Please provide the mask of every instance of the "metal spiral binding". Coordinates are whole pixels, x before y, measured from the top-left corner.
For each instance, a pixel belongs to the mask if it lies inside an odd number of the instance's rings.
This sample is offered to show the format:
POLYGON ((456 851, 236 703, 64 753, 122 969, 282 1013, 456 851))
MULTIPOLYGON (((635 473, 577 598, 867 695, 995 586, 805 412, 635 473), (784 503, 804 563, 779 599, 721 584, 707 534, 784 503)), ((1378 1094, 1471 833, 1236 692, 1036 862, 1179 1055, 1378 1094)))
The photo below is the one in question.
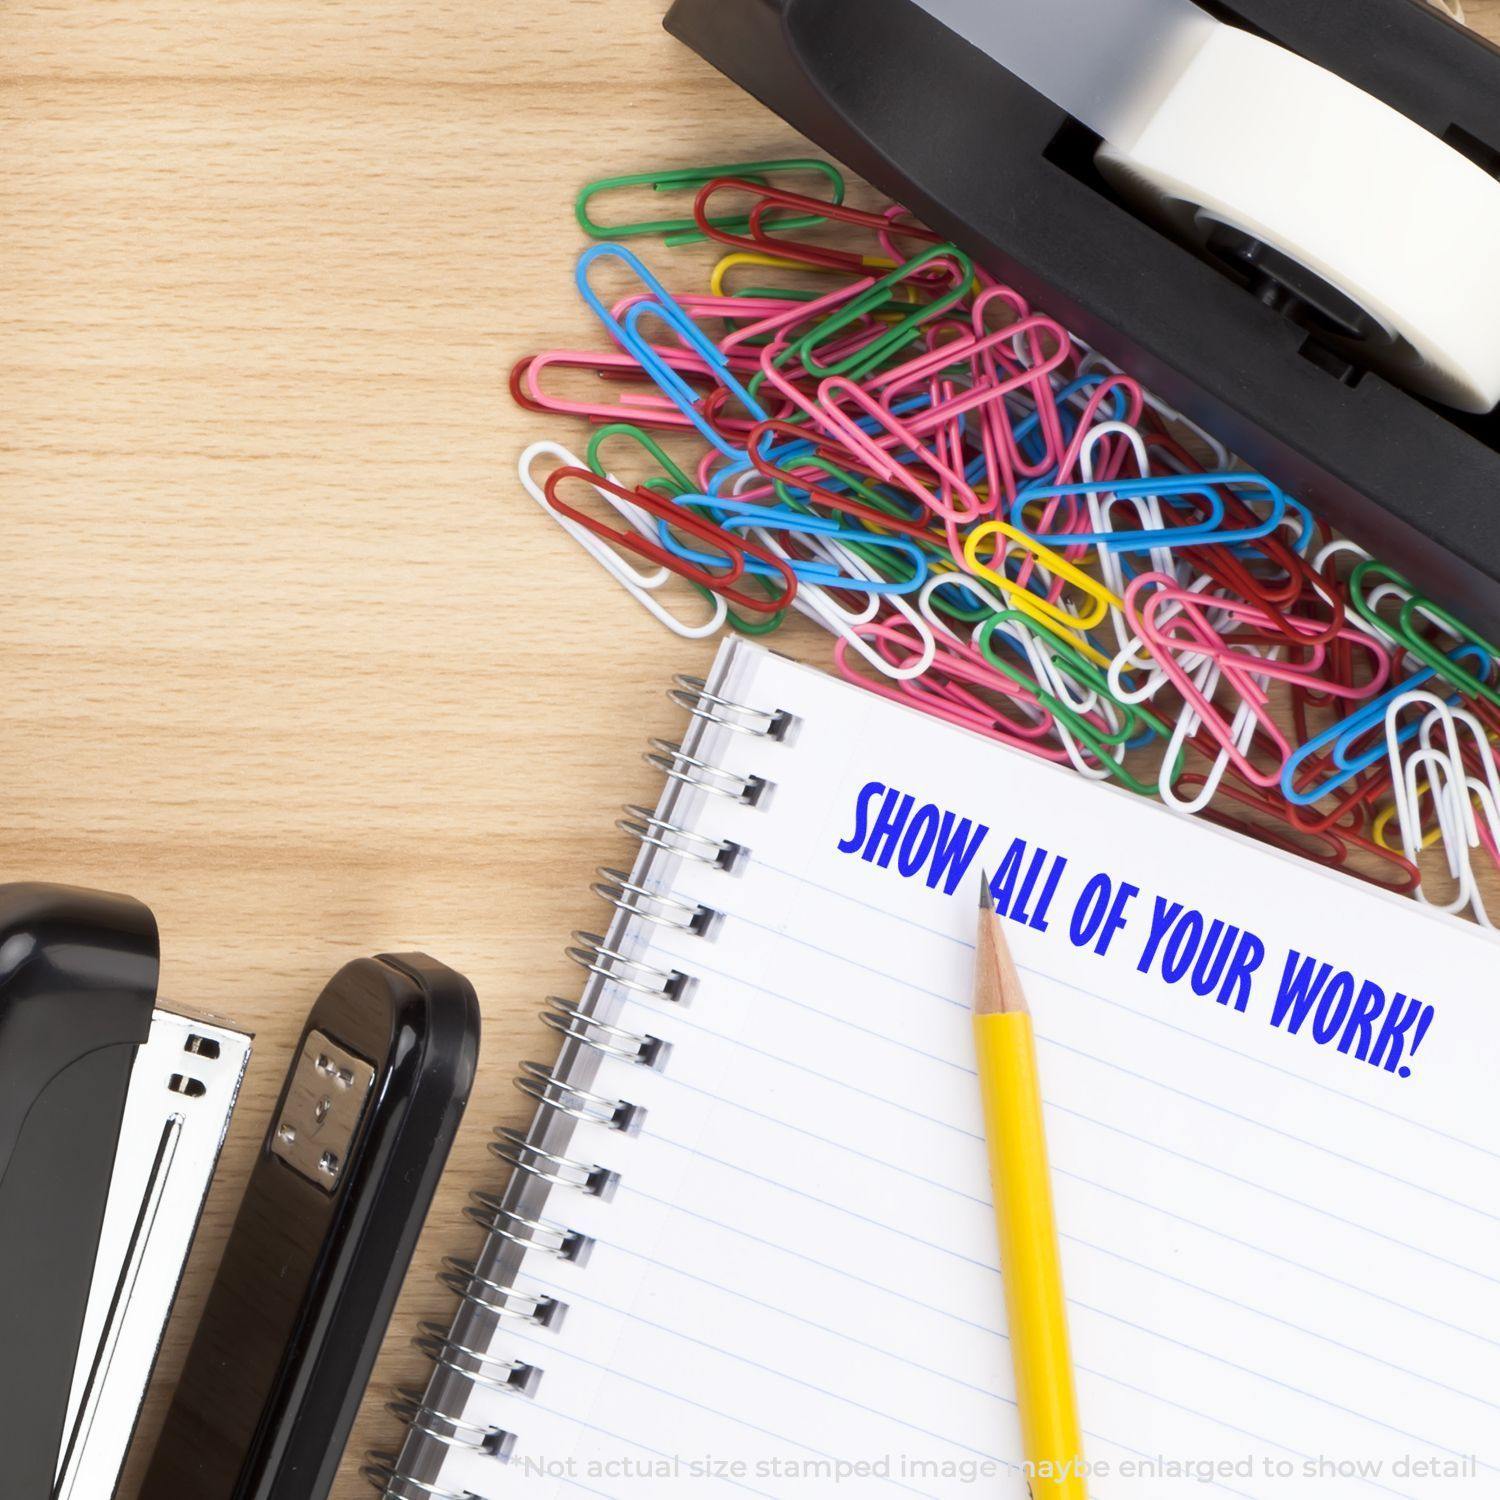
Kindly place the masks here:
POLYGON ((414 1430, 448 1447, 479 1453, 502 1462, 508 1461, 515 1446, 515 1435, 497 1427, 475 1424, 425 1405, 421 1392, 403 1388, 387 1404, 387 1409, 414 1430))
POLYGON ((548 997, 549 1009, 540 1012, 540 1018, 549 1028, 602 1054, 622 1061, 657 1070, 662 1069, 671 1050, 670 1043, 649 1034, 637 1033, 603 1021, 583 1011, 577 1002, 570 1002, 557 997, 548 997))
POLYGON ((446 1256, 438 1280, 463 1299, 502 1319, 510 1319, 543 1328, 557 1328, 566 1314, 566 1305, 551 1296, 528 1294, 489 1279, 480 1274, 474 1262, 446 1256))
POLYGON ((523 1361, 503 1359, 488 1351, 477 1350, 457 1342, 450 1331, 437 1323, 423 1321, 412 1341, 414 1346, 436 1365, 462 1376, 470 1385, 500 1394, 533 1395, 540 1382, 541 1370, 523 1361))
POLYGON ((766 791, 768 784, 763 777, 728 771, 687 753, 679 743, 653 738, 648 742, 651 748, 644 756, 645 761, 667 778, 718 797, 753 806, 758 805, 766 791))
POLYGON ((628 804, 622 809, 627 816, 616 821, 616 827, 644 845, 687 859, 722 869, 732 869, 744 851, 742 846, 727 840, 715 840, 692 831, 683 829, 638 804, 628 804))
POLYGON ((399 1456, 393 1453, 381 1451, 372 1451, 366 1455, 366 1462, 360 1469, 361 1476, 389 1500, 478 1500, 471 1492, 459 1493, 414 1479, 398 1470, 399 1456))
POLYGON ((668 693, 669 700, 695 717, 738 733, 779 740, 784 739, 794 720, 791 715, 781 710, 768 711, 749 707, 709 692, 704 681, 693 676, 679 675, 673 679, 677 686, 668 693))
POLYGON ((542 1149, 528 1142, 521 1132, 505 1127, 497 1127, 495 1133, 498 1139, 488 1145, 490 1152, 513 1168, 555 1186, 575 1188, 605 1200, 611 1197, 618 1180, 618 1174, 598 1165, 587 1165, 542 1149))
POLYGON ((558 1078, 544 1063, 524 1061, 518 1065, 522 1071, 513 1081, 516 1087, 542 1107, 583 1122, 601 1124, 626 1134, 638 1134, 645 1112, 642 1108, 627 1101, 609 1098, 558 1078))
POLYGON ((574 944, 565 949, 566 956, 589 972, 611 981, 622 988, 653 998, 682 1001, 690 991, 692 982, 689 976, 677 970, 663 970, 638 962, 616 948, 609 947, 601 935, 575 930, 574 944))
POLYGON ((504 1208, 499 1196, 479 1190, 470 1193, 471 1202, 463 1209, 466 1216, 492 1234, 526 1249, 541 1249, 558 1259, 577 1265, 585 1265, 594 1242, 590 1237, 547 1221, 526 1217, 504 1208))
POLYGON ((602 866, 598 871, 601 880, 591 885, 590 890, 618 910, 661 927, 705 935, 710 931, 718 915, 713 909, 699 904, 689 904, 633 882, 625 872, 602 866))
MULTIPOLYGON (((525 1398, 536 1392, 542 1369, 461 1343, 454 1330, 423 1322, 413 1342, 437 1367, 461 1378, 472 1388, 525 1398)), ((643 962, 596 933, 576 932, 566 954, 592 977, 657 1002, 684 1003, 696 983, 690 975, 643 962)), ((555 1297, 524 1293, 480 1273, 486 1261, 448 1257, 438 1278, 463 1301, 495 1319, 555 1330, 567 1307, 555 1297)), ((523 1062, 515 1084, 543 1110, 631 1134, 639 1130, 646 1111, 634 1104, 580 1087, 543 1063, 523 1062)), ((475 1190, 463 1212, 496 1240, 582 1266, 594 1244, 590 1237, 547 1219, 529 1217, 506 1207, 500 1195, 475 1190)), ((562 1037, 603 1056, 651 1069, 664 1067, 671 1047, 660 1038, 614 1025, 587 1012, 580 1004, 550 996, 540 1019, 562 1037)), ((568 1188, 608 1201, 620 1180, 615 1171, 546 1149, 515 1129, 498 1127, 488 1149, 513 1170, 555 1188, 568 1188)), ((640 884, 624 871, 603 867, 592 890, 627 918, 699 936, 710 935, 719 913, 640 884)), ((500 1427, 482 1427, 429 1405, 421 1394, 403 1388, 388 1405, 412 1430, 448 1448, 509 1459, 516 1438, 500 1427)), ((746 853, 741 844, 709 838, 640 806, 628 805, 617 826, 647 848, 722 870, 731 870, 746 853)), ((783 741, 796 721, 789 713, 752 708, 711 692, 698 678, 678 676, 668 697, 696 719, 740 735, 783 741)), ((645 759, 671 781, 744 805, 757 806, 771 787, 766 779, 720 768, 673 743, 653 739, 645 759)), ((412 1477, 400 1469, 400 1455, 372 1451, 360 1473, 388 1500, 478 1500, 412 1477)))

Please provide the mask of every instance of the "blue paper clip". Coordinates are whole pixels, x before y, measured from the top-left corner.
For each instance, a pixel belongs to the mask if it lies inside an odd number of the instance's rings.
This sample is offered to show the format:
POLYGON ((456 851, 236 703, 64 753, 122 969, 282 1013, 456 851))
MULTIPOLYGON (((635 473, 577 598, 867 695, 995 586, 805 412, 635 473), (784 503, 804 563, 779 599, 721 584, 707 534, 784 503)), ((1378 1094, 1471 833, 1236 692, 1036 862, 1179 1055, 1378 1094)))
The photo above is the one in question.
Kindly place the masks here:
MULTIPOLYGON (((680 496, 677 503, 706 511, 724 530, 762 530, 820 536, 839 542, 882 548, 905 558, 912 565, 913 577, 900 580, 873 580, 846 574, 834 564, 787 558, 787 564, 799 581, 821 587, 881 595, 914 593, 926 582, 929 570, 925 554, 909 540, 845 526, 834 520, 777 507, 723 500, 715 496, 680 496)), ((669 520, 656 523, 662 546, 706 571, 722 565, 723 559, 693 550, 672 534, 669 520)), ((775 571, 753 558, 745 558, 745 571, 771 577, 775 571)))
POLYGON ((715 448, 732 458, 742 457, 745 450, 730 443, 703 418, 691 387, 640 334, 637 326, 644 315, 660 317, 687 350, 703 360, 718 381, 738 400, 755 421, 767 421, 767 413, 734 375, 718 346, 699 328, 637 256, 622 245, 607 243, 592 247, 580 257, 574 276, 581 296, 616 341, 715 448), (633 305, 622 323, 591 287, 590 273, 596 262, 606 257, 620 261, 650 293, 650 300, 633 305))
MULTIPOLYGON (((1428 684, 1437 675, 1434 668, 1426 666, 1298 747, 1286 762, 1281 775, 1281 791, 1286 800, 1301 807, 1316 803, 1383 759, 1388 751, 1385 737, 1366 750, 1356 750, 1357 742, 1383 724, 1387 709, 1397 699, 1428 684), (1333 762, 1341 768, 1307 791, 1298 791, 1294 784, 1297 772, 1306 761, 1330 746, 1333 762)), ((1479 645, 1465 644, 1448 655, 1448 660, 1482 672, 1488 670, 1493 657, 1479 645)), ((1420 721, 1414 720, 1397 731, 1397 743, 1406 744, 1420 732, 1420 721)), ((1451 706, 1460 700, 1457 693, 1446 698, 1451 706)))
POLYGON ((1293 501, 1285 492, 1265 478, 1250 472, 1170 475, 1130 480, 1102 480, 1065 485, 1034 484, 1019 492, 1012 510, 1015 527, 1037 542, 1055 548, 1075 546, 1099 546, 1110 552, 1140 552, 1162 547, 1175 548, 1203 545, 1230 545, 1257 541, 1278 529, 1293 501), (1209 501, 1209 520, 1183 527, 1122 531, 1033 532, 1019 519, 1024 507, 1038 500, 1109 494, 1123 499, 1153 497, 1169 503, 1177 496, 1198 495, 1209 501), (1223 527, 1225 504, 1216 491, 1219 486, 1257 486, 1270 504, 1270 513, 1262 523, 1236 529, 1223 527))

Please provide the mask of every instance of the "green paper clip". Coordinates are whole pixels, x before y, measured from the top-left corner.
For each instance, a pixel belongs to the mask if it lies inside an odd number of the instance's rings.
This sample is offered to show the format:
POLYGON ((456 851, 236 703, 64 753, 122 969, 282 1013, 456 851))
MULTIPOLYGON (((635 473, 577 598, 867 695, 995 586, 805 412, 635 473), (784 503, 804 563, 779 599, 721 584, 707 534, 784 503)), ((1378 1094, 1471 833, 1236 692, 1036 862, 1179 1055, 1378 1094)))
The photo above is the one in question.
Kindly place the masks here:
MULTIPOLYGON (((1165 741, 1171 732, 1159 718, 1141 706, 1119 702, 1110 691, 1106 675, 1064 639, 1043 629, 1038 622, 1018 611, 1008 610, 992 614, 976 631, 975 643, 991 667, 1032 695, 1094 753, 1102 768, 1130 791, 1145 798, 1158 796, 1157 784, 1144 782, 1113 755, 1146 729, 1165 741), (1019 625, 1046 651, 1058 672, 1085 690, 1108 700, 1122 711, 1121 727, 1111 735, 1092 723, 1071 704, 1041 684, 1034 675, 1004 661, 992 639, 998 626, 1013 623, 1019 625)), ((1171 775, 1174 782, 1179 775, 1186 750, 1180 749, 1171 775)), ((1012 639, 1012 650, 1019 645, 1012 639)))
POLYGON ((1416 592, 1405 576, 1389 565, 1371 559, 1359 564, 1350 575, 1349 590, 1356 611, 1376 632, 1389 638, 1432 670, 1437 677, 1468 697, 1481 699, 1500 708, 1500 690, 1455 662, 1451 656, 1419 632, 1418 614, 1445 630, 1457 644, 1477 646, 1492 661, 1500 658, 1500 649, 1459 620, 1451 611, 1416 592), (1394 622, 1381 618, 1369 602, 1372 582, 1391 584, 1406 595, 1394 622))
MULTIPOLYGON (((575 213, 580 227, 595 240, 618 240, 646 236, 661 236, 670 247, 701 242, 706 237, 692 216, 613 225, 598 224, 591 215, 593 199, 610 193, 643 187, 659 192, 695 192, 719 178, 736 178, 767 187, 773 175, 815 174, 825 179, 831 187, 830 207, 843 204, 846 184, 840 171, 829 163, 815 159, 785 159, 769 161, 715 165, 606 177, 586 184, 575 201, 575 213)), ((708 220, 716 227, 743 236, 751 227, 747 216, 728 216, 708 220)), ((813 214, 774 220, 779 230, 810 228, 824 221, 813 214)))

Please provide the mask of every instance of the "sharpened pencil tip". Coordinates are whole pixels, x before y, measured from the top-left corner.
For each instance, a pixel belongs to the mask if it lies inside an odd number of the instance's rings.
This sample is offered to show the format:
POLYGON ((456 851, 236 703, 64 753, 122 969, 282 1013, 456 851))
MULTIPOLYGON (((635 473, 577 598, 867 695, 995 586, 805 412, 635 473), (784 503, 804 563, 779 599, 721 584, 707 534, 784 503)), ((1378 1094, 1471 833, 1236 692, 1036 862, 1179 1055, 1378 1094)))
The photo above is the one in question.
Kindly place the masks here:
POLYGON ((986 870, 982 868, 980 874, 980 882, 978 907, 982 910, 991 908, 993 904, 990 892, 991 881, 986 870))
POLYGON ((1028 1009, 1016 967, 986 878, 982 890, 976 949, 974 1008, 979 1015, 1024 1012, 1028 1009))

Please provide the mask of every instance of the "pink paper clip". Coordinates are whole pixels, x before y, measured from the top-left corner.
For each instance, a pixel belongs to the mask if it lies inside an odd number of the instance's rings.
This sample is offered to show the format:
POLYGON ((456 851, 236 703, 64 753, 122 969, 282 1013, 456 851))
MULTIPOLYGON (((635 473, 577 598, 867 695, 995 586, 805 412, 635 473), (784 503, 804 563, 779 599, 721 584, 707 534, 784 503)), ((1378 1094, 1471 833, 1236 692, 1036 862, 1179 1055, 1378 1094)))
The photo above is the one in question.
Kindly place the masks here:
POLYGON ((1256 657, 1254 672, 1234 663, 1223 667, 1216 686, 1251 713, 1255 726, 1253 739, 1268 742, 1275 763, 1268 771, 1256 765, 1241 747, 1243 733, 1196 684, 1192 673, 1180 659, 1180 655, 1210 656, 1221 639, 1199 612, 1181 604, 1172 622, 1156 623, 1156 614, 1168 601, 1164 591, 1175 589, 1175 581, 1162 575, 1147 573, 1135 579, 1126 595, 1127 614, 1133 627, 1206 733, 1215 741, 1244 779, 1259 787, 1274 788, 1279 784, 1281 773, 1294 748, 1271 716, 1268 693, 1258 678, 1267 660, 1256 657), (1167 624, 1180 622, 1184 634, 1168 638, 1167 624), (1148 596, 1147 590, 1163 591, 1148 596))
MULTIPOLYGON (((845 679, 890 700, 912 706, 947 721, 1056 763, 1066 759, 1064 752, 1010 723, 995 704, 985 701, 975 689, 983 689, 1020 703, 1030 701, 1014 684, 1005 684, 981 662, 977 663, 961 647, 939 642, 932 665, 921 677, 898 682, 873 678, 857 668, 849 656, 849 642, 841 640, 834 646, 836 668, 845 679)), ((875 622, 855 627, 855 633, 874 644, 898 664, 916 655, 917 645, 896 622, 875 622)))
MULTIPOLYGON (((1151 621, 1150 643, 1163 648, 1199 651, 1227 670, 1252 671, 1260 676, 1318 690, 1322 695, 1357 702, 1377 695, 1391 677, 1392 659, 1390 651, 1364 631, 1346 624, 1334 638, 1369 659, 1369 675, 1356 683, 1351 676, 1329 677, 1322 671, 1330 656, 1322 622, 1295 615, 1281 615, 1282 624, 1305 638, 1301 641, 1274 641, 1281 645, 1294 645, 1308 654, 1300 663, 1245 653, 1205 618, 1210 610, 1230 620, 1264 625, 1264 611, 1258 603, 1230 597, 1210 596, 1174 585, 1158 587, 1141 609, 1141 619, 1151 621), (1174 629, 1191 618, 1194 628, 1186 642, 1174 633, 1174 629), (1167 622, 1155 618, 1167 604, 1177 604, 1180 610, 1167 622)), ((1264 645, 1269 639, 1258 631, 1252 638, 1264 645)), ((1139 600, 1140 594, 1134 586, 1126 598, 1139 600)))
MULTIPOLYGON (((623 351, 591 351, 554 350, 537 353, 519 362, 512 372, 512 392, 527 410, 582 417, 593 422, 629 421, 658 428, 691 429, 691 421, 666 398, 658 393, 636 361, 623 351), (613 402, 572 400, 547 394, 540 386, 544 372, 559 369, 588 371, 604 380, 624 383, 619 399, 613 402), (649 389, 633 391, 628 386, 638 382, 649 389)), ((683 350, 661 350, 661 358, 686 379, 701 376, 706 382, 712 378, 701 360, 683 350)))
POLYGON ((820 422, 879 478, 906 490, 940 518, 960 524, 979 519, 986 508, 961 471, 948 464, 901 419, 894 416, 862 386, 846 377, 830 376, 819 385, 820 422), (842 410, 844 402, 862 411, 889 440, 889 445, 875 441, 842 410), (941 484, 938 492, 919 478, 913 466, 893 458, 892 449, 908 451, 941 484))

